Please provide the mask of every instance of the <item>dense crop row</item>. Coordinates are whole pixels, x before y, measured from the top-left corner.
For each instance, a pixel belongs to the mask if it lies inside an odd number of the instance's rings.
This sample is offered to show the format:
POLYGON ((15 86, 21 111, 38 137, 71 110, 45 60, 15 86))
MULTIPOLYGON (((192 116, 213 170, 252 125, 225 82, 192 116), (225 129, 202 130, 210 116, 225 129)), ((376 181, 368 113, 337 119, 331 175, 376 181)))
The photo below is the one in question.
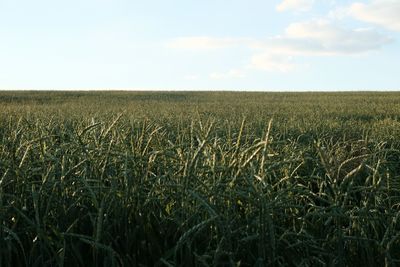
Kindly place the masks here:
POLYGON ((400 94, 390 93, 305 94, 227 93, 141 93, 107 92, 85 93, 1 92, 0 100, 0 265, 25 266, 90 266, 94 265, 117 266, 211 266, 215 265, 240 266, 395 266, 400 264, 400 94))

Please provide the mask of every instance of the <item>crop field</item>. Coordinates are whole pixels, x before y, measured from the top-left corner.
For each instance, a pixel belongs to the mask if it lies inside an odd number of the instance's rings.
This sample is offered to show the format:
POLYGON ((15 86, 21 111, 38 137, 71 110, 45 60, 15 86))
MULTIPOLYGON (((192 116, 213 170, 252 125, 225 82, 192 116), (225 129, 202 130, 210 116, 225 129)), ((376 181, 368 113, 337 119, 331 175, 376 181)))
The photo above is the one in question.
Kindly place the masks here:
POLYGON ((208 92, 45 92, 34 91, 18 92, 4 91, 0 93, 0 266, 400 266, 400 93, 260 93, 208 92))

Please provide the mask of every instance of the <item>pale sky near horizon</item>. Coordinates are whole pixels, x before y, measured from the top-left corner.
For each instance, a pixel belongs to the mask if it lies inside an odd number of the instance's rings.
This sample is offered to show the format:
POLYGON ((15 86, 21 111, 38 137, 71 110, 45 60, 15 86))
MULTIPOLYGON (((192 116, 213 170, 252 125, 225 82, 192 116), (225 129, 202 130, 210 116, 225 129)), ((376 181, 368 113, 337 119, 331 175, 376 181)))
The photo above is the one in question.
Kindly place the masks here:
POLYGON ((71 0, 67 1, 49 0, 0 0, 0 89, 109 89, 190 90, 364 90, 400 90, 400 0, 206 0, 197 1, 191 0, 71 0))

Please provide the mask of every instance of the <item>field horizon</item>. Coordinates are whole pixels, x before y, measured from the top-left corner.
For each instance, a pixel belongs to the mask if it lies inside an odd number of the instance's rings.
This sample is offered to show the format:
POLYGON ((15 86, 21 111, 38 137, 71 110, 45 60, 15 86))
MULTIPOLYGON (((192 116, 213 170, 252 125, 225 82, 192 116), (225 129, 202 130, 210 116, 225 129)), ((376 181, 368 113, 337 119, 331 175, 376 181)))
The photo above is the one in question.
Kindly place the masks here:
POLYGON ((22 92, 35 92, 39 93, 41 92, 45 93, 48 92, 52 93, 73 92, 80 92, 84 93, 91 92, 95 93, 98 92, 112 92, 116 93, 120 92, 141 93, 177 93, 181 92, 190 93, 211 93, 215 92, 238 93, 294 93, 292 94, 301 93, 379 93, 393 93, 400 92, 400 89, 354 89, 350 90, 346 89, 338 90, 333 89, 319 90, 312 90, 302 89, 298 90, 286 89, 281 90, 269 89, 251 89, 247 90, 241 89, 176 89, 154 89, 142 88, 144 89, 136 88, 132 89, 116 88, 117 89, 109 88, 101 88, 97 89, 93 88, 63 89, 19 89, 12 89, 0 88, 0 92, 13 92, 17 93, 22 92))

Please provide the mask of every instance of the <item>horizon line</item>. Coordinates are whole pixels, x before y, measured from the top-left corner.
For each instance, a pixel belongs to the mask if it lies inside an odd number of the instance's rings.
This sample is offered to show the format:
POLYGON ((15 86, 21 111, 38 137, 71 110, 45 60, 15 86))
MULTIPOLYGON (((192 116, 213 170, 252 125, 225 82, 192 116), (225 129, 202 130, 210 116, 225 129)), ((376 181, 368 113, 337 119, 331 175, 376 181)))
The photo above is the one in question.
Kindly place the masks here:
POLYGON ((51 88, 0 88, 0 92, 7 91, 9 92, 14 91, 26 92, 30 91, 43 92, 80 92, 144 92, 244 92, 295 92, 354 92, 400 92, 400 88, 398 89, 251 89, 247 90, 239 89, 180 89, 182 88, 176 89, 144 88, 82 88, 61 88, 59 89, 51 88))

